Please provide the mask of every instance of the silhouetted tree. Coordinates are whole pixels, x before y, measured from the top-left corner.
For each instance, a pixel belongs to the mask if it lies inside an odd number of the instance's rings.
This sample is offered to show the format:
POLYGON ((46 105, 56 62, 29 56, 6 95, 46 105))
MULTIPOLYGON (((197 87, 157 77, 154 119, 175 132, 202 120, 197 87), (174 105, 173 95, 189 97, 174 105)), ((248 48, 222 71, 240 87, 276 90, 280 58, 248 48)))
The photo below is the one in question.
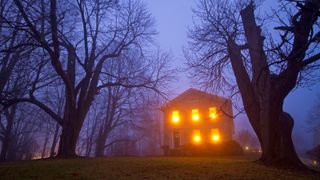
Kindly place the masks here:
POLYGON ((242 98, 243 105, 250 122, 260 142, 263 151, 260 161, 269 164, 279 164, 291 166, 303 166, 296 154, 292 141, 291 135, 294 124, 293 118, 283 110, 283 102, 287 96, 305 76, 305 72, 312 76, 312 71, 318 68, 320 58, 319 47, 319 3, 314 0, 299 1, 295 4, 288 2, 282 4, 279 11, 274 11, 276 20, 266 26, 263 21, 257 24, 257 19, 254 13, 255 7, 254 2, 214 0, 201 0, 194 11, 195 17, 195 27, 190 30, 190 53, 186 52, 186 56, 198 82, 207 83, 219 89, 230 90, 235 82, 242 98), (272 32, 271 25, 275 27, 274 32, 269 34, 267 30, 272 32), (232 71, 235 78, 231 76, 232 71))
MULTIPOLYGON (((142 88, 114 87, 110 87, 105 90, 105 114, 104 119, 99 127, 99 132, 96 140, 95 155, 98 156, 104 156, 104 151, 107 146, 107 139, 109 135, 113 130, 119 126, 125 125, 134 126, 138 124, 142 120, 138 116, 137 118, 136 109, 140 107, 145 95, 150 93, 150 89, 142 88)), ((141 74, 148 71, 146 68, 150 65, 147 58, 144 63, 141 58, 134 58, 137 56, 133 53, 130 58, 122 57, 116 61, 111 63, 106 67, 104 72, 117 74, 113 77, 109 77, 108 81, 129 81, 126 77, 130 77, 131 81, 136 81, 142 78, 141 74)), ((152 65, 156 71, 158 71, 165 67, 166 63, 169 59, 169 55, 161 53, 156 53, 155 55, 149 58, 158 63, 152 65)), ((172 75, 168 74, 159 79, 161 82, 165 79, 169 79, 172 75)), ((136 141, 131 138, 127 139, 121 138, 122 141, 130 141, 130 143, 136 141)), ((147 112, 147 105, 140 108, 147 112)), ((117 138, 116 141, 120 141, 117 138)))
POLYGON ((35 116, 35 112, 39 111, 39 109, 33 106, 26 104, 16 104, 5 110, 3 114, 4 118, 2 119, 6 119, 7 123, 10 123, 10 131, 3 131, 3 125, 1 121, 0 135, 8 133, 8 142, 4 142, 7 140, 3 140, 3 143, 7 143, 5 148, 2 146, 1 152, 2 160, 7 160, 11 161, 16 160, 31 159, 39 148, 40 148, 39 143, 37 138, 39 134, 42 124, 43 126, 43 121, 39 116, 35 116))
POLYGON ((132 51, 139 52, 141 56, 136 58, 142 58, 144 53, 144 47, 150 43, 155 32, 153 28, 153 21, 144 5, 137 0, 122 1, 106 0, 94 0, 90 1, 78 0, 71 1, 57 0, 26 1, 14 0, 14 5, 11 13, 17 13, 21 14, 23 19, 21 23, 9 22, 15 26, 30 34, 30 47, 37 47, 48 60, 46 65, 39 69, 35 79, 29 91, 29 97, 8 99, 1 103, 6 107, 19 102, 29 102, 39 107, 50 115, 62 128, 59 144, 58 156, 66 158, 76 156, 75 150, 78 137, 84 121, 92 103, 96 95, 101 89, 113 86, 121 86, 129 88, 142 87, 158 91, 157 89, 162 79, 164 68, 153 69, 152 63, 158 63, 150 61, 148 71, 141 74, 141 78, 130 82, 130 76, 127 76, 120 81, 108 82, 103 80, 113 74, 103 74, 103 68, 106 62, 132 51), (57 81, 61 83, 64 89, 65 94, 63 115, 61 117, 52 107, 41 100, 42 93, 37 92, 42 87, 52 82, 39 80, 43 75, 44 69, 53 72, 59 77, 57 81))

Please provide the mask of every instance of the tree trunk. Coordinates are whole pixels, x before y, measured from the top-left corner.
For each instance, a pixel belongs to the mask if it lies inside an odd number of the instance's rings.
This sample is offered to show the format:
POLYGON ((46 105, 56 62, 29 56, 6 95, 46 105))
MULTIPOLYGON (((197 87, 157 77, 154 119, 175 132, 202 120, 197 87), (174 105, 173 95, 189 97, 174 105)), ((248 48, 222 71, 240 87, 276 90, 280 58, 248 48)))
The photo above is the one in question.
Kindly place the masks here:
POLYGON ((96 141, 95 156, 98 157, 103 157, 104 155, 105 146, 105 142, 107 137, 107 134, 103 132, 103 129, 102 131, 103 128, 100 128, 98 135, 97 142, 96 141))
POLYGON ((76 150, 76 146, 82 125, 83 119, 80 119, 80 116, 75 112, 77 112, 75 107, 69 107, 68 102, 66 105, 64 118, 63 120, 62 133, 60 137, 60 141, 59 146, 57 158, 73 158, 77 157, 76 150))
MULTIPOLYGON (((263 152, 259 160, 261 162, 268 165, 279 166, 293 168, 304 168, 303 164, 298 157, 295 150, 292 139, 292 132, 294 124, 294 120, 288 113, 283 111, 283 98, 270 95, 272 96, 266 97, 270 99, 265 101, 270 105, 260 106, 260 122, 265 121, 260 127, 260 130, 258 134, 260 134, 260 138, 259 138, 263 152)), ((278 95, 276 90, 272 93, 278 95)))
POLYGON ((7 156, 8 149, 10 141, 10 138, 11 132, 8 131, 8 129, 6 129, 5 135, 4 135, 2 143, 2 147, 0 155, 0 161, 5 161, 7 156))
POLYGON ((265 135, 270 137, 270 138, 268 143, 263 142, 262 149, 263 153, 259 160, 260 161, 266 164, 280 166, 296 168, 303 168, 304 166, 298 157, 295 150, 292 139, 292 133, 294 122, 292 117, 288 113, 281 111, 279 115, 274 114, 270 115, 275 119, 270 120, 270 128, 265 131, 269 133, 265 135))
POLYGON ((12 131, 14 120, 14 118, 16 110, 16 106, 14 105, 6 112, 5 113, 7 121, 7 123, 4 135, 2 142, 2 147, 0 155, 0 161, 6 161, 11 139, 12 131))
POLYGON ((77 141, 80 131, 72 125, 74 123, 69 123, 69 125, 63 127, 62 129, 62 133, 60 137, 60 141, 59 146, 57 158, 73 158, 77 157, 76 151, 76 145, 77 141))
POLYGON ((55 156, 55 152, 56 146, 58 139, 58 135, 60 127, 58 123, 56 123, 55 131, 54 134, 52 143, 50 151, 50 157, 54 157, 55 156))

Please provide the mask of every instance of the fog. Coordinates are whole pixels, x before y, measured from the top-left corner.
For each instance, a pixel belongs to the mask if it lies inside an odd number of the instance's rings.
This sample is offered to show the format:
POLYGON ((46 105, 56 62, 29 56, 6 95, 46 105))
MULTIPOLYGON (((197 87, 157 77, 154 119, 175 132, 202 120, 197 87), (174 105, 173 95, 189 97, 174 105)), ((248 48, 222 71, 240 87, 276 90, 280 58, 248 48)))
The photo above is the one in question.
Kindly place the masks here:
MULTIPOLYGON (((69 27, 74 34, 65 33, 64 42, 60 52, 59 48, 50 49, 51 44, 61 45, 48 37, 37 37, 38 45, 22 51, 31 52, 39 46, 43 49, 18 58, 23 60, 16 64, 18 68, 13 71, 3 91, 3 104, 9 107, 1 115, 1 138, 11 140, 1 141, 0 148, 6 150, 0 160, 10 160, 50 158, 56 156, 59 151, 62 157, 72 157, 77 155, 89 157, 114 156, 158 156, 163 155, 162 146, 164 117, 161 108, 168 101, 190 88, 200 89, 207 92, 228 98, 232 96, 230 92, 208 89, 198 86, 192 76, 187 65, 184 51, 189 41, 187 32, 192 27, 194 19, 192 8, 196 8, 196 0, 142 0, 147 9, 140 9, 140 3, 132 5, 137 9, 132 10, 126 6, 117 7, 121 13, 115 15, 106 10, 106 14, 114 16, 107 20, 118 20, 118 16, 127 16, 125 7, 132 11, 128 16, 137 14, 141 16, 138 23, 134 24, 141 33, 129 33, 124 30, 131 31, 131 27, 125 27, 127 18, 119 18, 121 28, 112 23, 108 24, 114 32, 114 37, 106 32, 103 36, 83 41, 78 34, 83 28, 77 23, 86 22, 70 10, 70 17, 66 17, 69 27), (57 56, 66 58, 68 63, 64 59, 59 61, 60 66, 46 60, 55 57, 54 51, 59 51, 57 56), (97 44, 89 45, 89 49, 93 47, 101 48, 101 52, 93 50, 90 57, 87 42, 97 44), (50 39, 45 45, 41 44, 46 38, 50 39), (108 63, 104 63, 106 57, 111 59, 108 63), (108 44, 108 48, 102 48, 104 43, 108 44), (27 66, 33 63, 35 67, 27 66), (23 78, 23 83, 17 82, 23 78), (73 22, 73 15, 77 21, 73 22), (85 52, 78 49, 85 48, 85 52), (76 44, 73 48, 72 43, 76 44), (16 99, 11 97, 20 97, 16 99)), ((314 133, 308 120, 316 102, 316 97, 320 95, 320 83, 316 81, 305 85, 299 86, 285 99, 284 108, 294 119, 293 142, 298 153, 302 155, 320 142, 315 142, 314 133)), ((252 128, 245 113, 238 113, 243 108, 241 100, 238 95, 232 99, 233 104, 235 131, 233 136, 235 140, 240 140, 239 135, 246 130, 255 136, 252 128)), ((278 1, 264 1, 258 8, 258 14, 270 13, 278 1)), ((4 50, 5 54, 12 51, 4 50)), ((45 32, 42 36, 49 36, 45 32)))

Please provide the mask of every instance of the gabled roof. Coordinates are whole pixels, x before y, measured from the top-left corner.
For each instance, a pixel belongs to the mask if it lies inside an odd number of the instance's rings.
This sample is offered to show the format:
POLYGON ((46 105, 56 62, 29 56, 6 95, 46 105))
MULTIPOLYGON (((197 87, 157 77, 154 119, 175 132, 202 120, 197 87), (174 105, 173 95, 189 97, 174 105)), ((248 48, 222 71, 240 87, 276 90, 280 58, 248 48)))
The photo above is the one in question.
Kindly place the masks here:
POLYGON ((161 109, 164 109, 174 104, 176 104, 183 103, 183 102, 191 97, 197 97, 195 98, 199 101, 206 100, 217 100, 221 102, 224 101, 228 101, 228 99, 223 97, 212 94, 202 91, 192 88, 190 88, 179 95, 173 99, 169 101, 165 104, 163 105, 161 109))

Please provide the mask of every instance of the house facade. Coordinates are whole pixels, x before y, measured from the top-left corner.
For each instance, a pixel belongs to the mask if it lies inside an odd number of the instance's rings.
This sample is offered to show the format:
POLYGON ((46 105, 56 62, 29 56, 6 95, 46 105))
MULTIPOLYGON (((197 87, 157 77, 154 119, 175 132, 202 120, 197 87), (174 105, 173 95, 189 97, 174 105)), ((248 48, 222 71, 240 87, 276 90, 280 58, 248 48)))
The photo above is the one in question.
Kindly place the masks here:
POLYGON ((185 145, 216 144, 232 140, 234 130, 232 104, 231 100, 191 88, 181 94, 164 105, 162 108, 164 114, 163 135, 163 145, 171 149, 178 149, 185 145))

